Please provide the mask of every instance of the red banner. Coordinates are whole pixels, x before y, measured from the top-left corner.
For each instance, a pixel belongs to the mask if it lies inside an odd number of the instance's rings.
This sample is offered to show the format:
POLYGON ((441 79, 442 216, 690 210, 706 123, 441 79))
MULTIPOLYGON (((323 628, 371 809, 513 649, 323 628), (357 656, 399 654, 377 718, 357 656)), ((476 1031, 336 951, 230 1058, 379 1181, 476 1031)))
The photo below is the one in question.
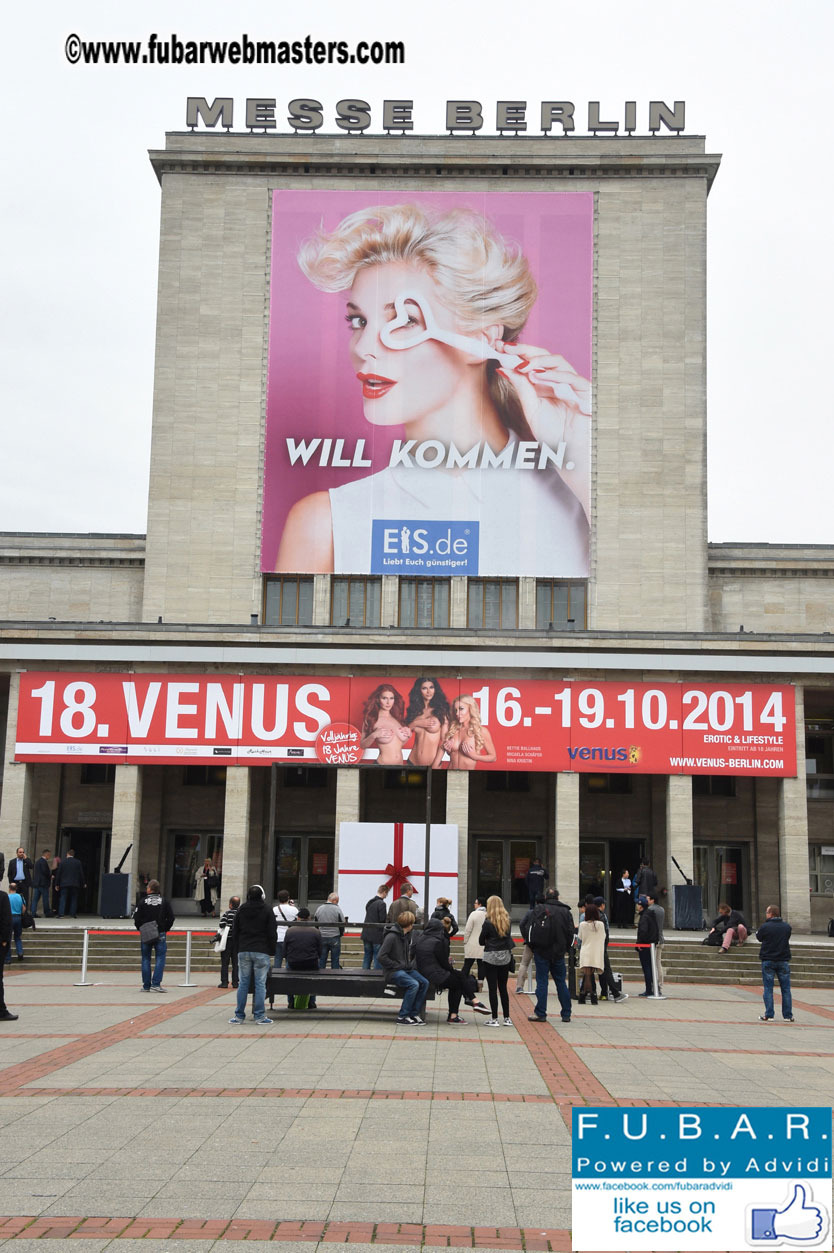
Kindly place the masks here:
POLYGON ((319 760, 325 729, 348 723, 350 758, 368 764, 468 769, 794 776, 797 770, 794 689, 789 686, 760 684, 583 682, 566 680, 481 681, 433 676, 255 676, 35 673, 21 674, 15 760, 34 761, 267 764, 272 761, 319 760))

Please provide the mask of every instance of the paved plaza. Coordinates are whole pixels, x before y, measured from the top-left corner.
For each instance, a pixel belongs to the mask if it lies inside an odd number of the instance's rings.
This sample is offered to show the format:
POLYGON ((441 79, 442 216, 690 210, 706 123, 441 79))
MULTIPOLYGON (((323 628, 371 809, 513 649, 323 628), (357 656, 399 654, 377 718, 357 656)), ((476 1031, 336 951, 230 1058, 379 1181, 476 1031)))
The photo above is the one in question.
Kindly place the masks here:
POLYGON ((142 994, 137 972, 91 974, 92 986, 75 987, 76 974, 7 967, 6 997, 20 1021, 0 1023, 0 1116, 4 1130, 0 1177, 0 1239, 20 1253, 30 1241, 72 1236, 85 1249, 130 1253, 131 1241, 141 1240, 142 1253, 194 1239, 203 1250, 228 1239, 287 1245, 335 1244, 419 1245, 547 1250, 570 1250, 570 1116, 574 1104, 831 1104, 834 1087, 834 989, 796 991, 793 1026, 779 1020, 760 1025, 761 996, 754 988, 669 985, 667 1001, 630 999, 622 1005, 576 1006, 572 1023, 530 1024, 531 998, 511 992, 513 1027, 489 1028, 485 1017, 468 1014, 466 1026, 447 1025, 445 998, 429 1010, 427 1027, 398 1027, 391 1001, 323 1000, 320 1011, 291 1013, 276 1003, 272 1027, 228 1025, 233 993, 216 988, 216 976, 196 974, 193 987, 181 988, 182 973, 168 972, 166 997, 142 994))

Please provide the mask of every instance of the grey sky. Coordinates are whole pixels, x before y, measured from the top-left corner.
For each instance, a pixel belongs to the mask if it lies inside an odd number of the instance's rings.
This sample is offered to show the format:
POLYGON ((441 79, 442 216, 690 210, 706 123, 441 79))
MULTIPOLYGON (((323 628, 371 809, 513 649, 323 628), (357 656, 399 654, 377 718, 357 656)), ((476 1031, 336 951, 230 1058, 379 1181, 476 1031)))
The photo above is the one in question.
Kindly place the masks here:
POLYGON ((0 529, 144 531, 152 402, 159 189, 146 155, 171 130, 184 129, 186 95, 276 96, 279 109, 296 95, 314 95, 330 110, 342 95, 369 99, 378 120, 383 98, 414 98, 417 131, 442 133, 445 98, 601 100, 604 116, 621 114, 623 100, 636 99, 641 128, 648 99, 687 100, 687 132, 707 135, 707 149, 724 155, 709 203, 709 443, 711 540, 834 543, 834 512, 829 504, 834 406, 828 375, 832 357, 832 172, 823 141, 830 103, 831 0, 806 0, 794 6, 739 0, 663 6, 653 2, 570 4, 539 0, 517 7, 491 0, 455 8, 433 0, 405 7, 374 0, 352 7, 323 0, 301 18, 275 4, 159 3, 51 3, 13 7, 5 12, 1 70, 8 106, 1 207, 3 229, 0 529), (73 31, 85 39, 144 39, 153 31, 187 38, 251 38, 404 39, 406 67, 188 68, 72 66, 64 58, 64 40, 73 31))

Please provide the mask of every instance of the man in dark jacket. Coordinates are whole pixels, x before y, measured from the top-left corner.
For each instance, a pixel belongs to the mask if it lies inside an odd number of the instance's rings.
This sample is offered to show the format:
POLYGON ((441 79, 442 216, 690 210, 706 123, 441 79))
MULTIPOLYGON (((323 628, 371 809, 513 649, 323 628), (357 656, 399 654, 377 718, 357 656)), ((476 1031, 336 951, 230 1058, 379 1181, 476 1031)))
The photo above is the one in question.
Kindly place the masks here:
POLYGON ((253 1018, 258 1025, 272 1025, 272 1020, 267 1016, 265 1006, 266 981, 270 966, 270 959, 275 955, 277 940, 277 922, 272 908, 266 903, 264 890, 261 885, 253 885, 248 889, 246 901, 237 911, 233 925, 231 938, 237 949, 239 982, 235 1015, 229 1022, 235 1025, 242 1024, 246 1017, 246 1003, 252 978, 254 982, 253 1018))
MULTIPOLYGON (((319 928, 312 923, 309 909, 303 907, 298 910, 297 919, 287 927, 284 943, 284 955, 288 970, 310 971, 320 969, 321 957, 324 947, 319 928)), ((308 1008, 317 1009, 316 996, 312 995, 309 1000, 308 1008)), ((288 996, 288 1009, 294 1009, 294 996, 288 996)))
POLYGON ((0 890, 0 1021, 15 1021, 19 1016, 9 1011, 6 1005, 4 997, 3 972, 6 958, 11 946, 13 927, 11 909, 8 895, 0 890))
POLYGON ((156 939, 141 940, 141 960, 143 991, 162 993, 166 991, 161 985, 164 972, 167 949, 167 933, 173 926, 175 918, 170 903, 161 896, 159 882, 154 879, 148 882, 148 891, 144 899, 136 908, 133 915, 134 926, 140 933, 144 924, 155 922, 158 934, 156 939), (155 962, 152 976, 151 969, 151 954, 153 949, 155 956, 155 962))
POLYGON ((639 947, 636 948, 645 980, 645 990, 637 995, 642 998, 655 996, 655 991, 650 948, 645 946, 657 943, 659 936, 657 919, 650 911, 648 897, 644 895, 640 895, 637 900, 638 919, 636 940, 639 947))
POLYGON ((399 914, 399 921, 390 925, 386 930, 379 953, 379 961, 390 982, 405 990, 397 1022, 406 1025, 425 1025, 425 1021, 418 1011, 425 1003, 428 986, 428 980, 414 968, 414 963, 410 950, 410 936, 414 926, 415 915, 406 909, 399 914))
POLYGON ((422 912, 414 899, 415 889, 411 883, 403 883, 400 898, 392 903, 388 910, 387 919, 389 923, 399 922, 401 913, 408 911, 414 915, 415 921, 420 921, 422 912))
POLYGON ((785 1021, 794 1023, 790 982, 790 967, 791 953, 789 942, 792 931, 791 926, 781 918, 777 907, 772 905, 766 908, 766 922, 756 931, 756 938, 761 942, 760 957, 762 968, 763 996, 765 1012, 758 1017, 760 1022, 770 1022, 774 1016, 774 1002, 773 998, 774 978, 778 978, 782 1000, 782 1016, 785 1021))
POLYGON ((575 932, 573 917, 570 908, 559 900, 559 892, 550 888, 546 893, 544 903, 537 905, 527 916, 527 931, 521 934, 532 949, 536 972, 536 1001, 533 1014, 529 1016, 529 1021, 542 1022, 547 1020, 548 985, 551 975, 555 983, 560 1006, 562 1022, 567 1023, 571 1020, 571 999, 567 983, 565 958, 573 945, 575 932))
POLYGON ((549 876, 540 859, 537 857, 533 858, 526 875, 526 887, 530 908, 534 908, 539 896, 544 896, 547 881, 549 876))
POLYGON ((15 883, 18 891, 27 907, 29 907, 30 893, 32 880, 33 866, 31 859, 27 856, 23 847, 19 847, 14 857, 10 858, 8 869, 8 878, 9 884, 15 883))
POLYGON ((70 849, 58 868, 56 875, 56 883, 60 891, 59 915, 64 916, 68 911, 74 919, 77 917, 78 895, 78 890, 86 887, 84 872, 80 862, 75 856, 74 850, 70 849))
POLYGON ((378 888, 376 895, 367 902, 363 927, 361 933, 364 951, 363 969, 381 969, 378 959, 378 955, 383 936, 383 925, 386 921, 386 909, 385 902, 389 889, 385 883, 378 888))
POLYGON ((643 895, 648 896, 653 893, 658 884, 658 880, 656 874, 651 866, 649 859, 644 857, 641 861, 641 865, 634 877, 634 887, 639 895, 643 895))
POLYGON ((38 904, 41 898, 43 899, 43 914, 45 918, 51 917, 50 898, 52 878, 51 855, 50 850, 44 850, 35 863, 33 875, 33 890, 31 910, 32 917, 36 917, 38 904))
POLYGON ((237 956, 233 935, 233 928, 236 915, 241 903, 239 896, 232 896, 229 900, 227 909, 220 918, 216 939, 221 942, 225 930, 226 940, 225 945, 220 954, 221 958, 221 970, 219 988, 227 988, 229 984, 229 976, 231 970, 231 983, 233 988, 239 987, 237 956))

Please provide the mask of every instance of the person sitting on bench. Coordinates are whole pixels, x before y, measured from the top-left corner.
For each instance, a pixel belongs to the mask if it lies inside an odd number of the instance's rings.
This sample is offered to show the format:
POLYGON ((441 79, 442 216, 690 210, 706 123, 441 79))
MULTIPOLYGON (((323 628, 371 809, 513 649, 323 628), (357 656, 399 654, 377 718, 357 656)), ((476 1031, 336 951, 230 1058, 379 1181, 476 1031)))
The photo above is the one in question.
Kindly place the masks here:
MULTIPOLYGON (((305 907, 298 909, 298 916, 296 921, 288 925, 284 942, 284 956, 287 968, 291 971, 318 971, 323 947, 321 936, 318 928, 310 922, 310 911, 305 907)), ((314 993, 310 996, 308 1008, 313 1009, 317 1008, 316 998, 314 993)), ((288 1009, 296 1008, 294 996, 288 995, 288 1009)))

